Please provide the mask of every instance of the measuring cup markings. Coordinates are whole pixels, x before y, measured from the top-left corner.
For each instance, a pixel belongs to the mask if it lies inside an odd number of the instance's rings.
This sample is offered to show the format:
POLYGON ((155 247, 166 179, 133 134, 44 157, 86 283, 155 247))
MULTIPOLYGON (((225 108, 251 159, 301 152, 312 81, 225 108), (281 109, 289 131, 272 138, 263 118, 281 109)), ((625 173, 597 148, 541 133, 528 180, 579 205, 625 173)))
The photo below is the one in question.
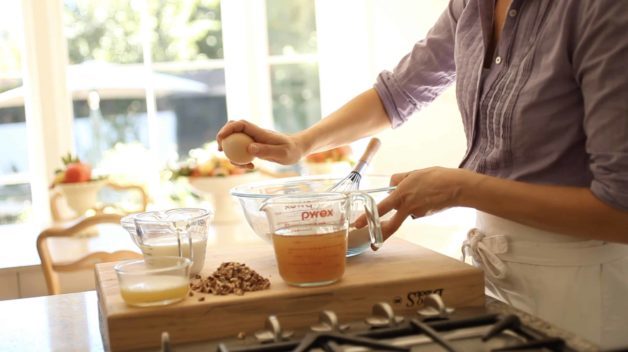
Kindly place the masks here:
POLYGON ((273 234, 273 243, 277 257, 278 269, 282 278, 289 283, 312 283, 336 280, 343 275, 345 268, 346 238, 347 231, 343 229, 338 231, 321 234, 302 234, 297 236, 273 234))
POLYGON ((344 273, 349 221, 353 213, 351 203, 358 199, 368 211, 368 215, 371 242, 375 244, 381 243, 381 230, 379 225, 374 201, 370 196, 358 192, 349 194, 337 193, 325 193, 286 195, 269 199, 262 207, 269 221, 275 254, 280 275, 287 283, 299 286, 313 286, 331 283, 340 279, 344 273))

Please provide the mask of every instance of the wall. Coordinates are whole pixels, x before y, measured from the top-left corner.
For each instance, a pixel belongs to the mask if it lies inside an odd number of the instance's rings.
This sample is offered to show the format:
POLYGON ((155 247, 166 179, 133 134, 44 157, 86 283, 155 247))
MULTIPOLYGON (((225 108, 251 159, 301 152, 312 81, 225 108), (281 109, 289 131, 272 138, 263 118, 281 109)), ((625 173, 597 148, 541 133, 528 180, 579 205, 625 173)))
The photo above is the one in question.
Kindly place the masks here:
MULTIPOLYGON (((347 0, 340 2, 318 0, 317 5, 317 22, 319 33, 319 43, 322 111, 325 115, 338 108, 349 99, 372 86, 379 72, 385 69, 392 70, 401 58, 410 51, 416 41, 422 39, 447 6, 449 0, 347 0)), ((453 86, 428 107, 414 115, 406 124, 394 130, 387 130, 379 135, 382 145, 371 166, 370 173, 389 174, 433 166, 457 167, 465 152, 466 144, 453 86)), ((475 211, 465 208, 454 208, 428 217, 412 221, 407 220, 398 236, 445 254, 457 257, 460 252, 459 247, 469 228, 473 226, 475 219, 475 211)), ((353 143, 357 152, 361 152, 368 140, 353 143)))
MULTIPOLYGON (((332 112, 358 93, 372 87, 378 73, 385 69, 392 70, 399 60, 411 49, 415 42, 423 38, 448 4, 447 0, 416 1, 412 0, 348 0, 341 2, 317 1, 321 82, 321 97, 323 115, 332 112)), ((409 122, 400 128, 381 133, 382 147, 371 168, 371 172, 387 174, 437 165, 456 167, 464 154, 466 144, 452 87, 431 105, 411 118, 409 122)), ((355 146, 358 151, 365 146, 366 141, 359 141, 355 146)))

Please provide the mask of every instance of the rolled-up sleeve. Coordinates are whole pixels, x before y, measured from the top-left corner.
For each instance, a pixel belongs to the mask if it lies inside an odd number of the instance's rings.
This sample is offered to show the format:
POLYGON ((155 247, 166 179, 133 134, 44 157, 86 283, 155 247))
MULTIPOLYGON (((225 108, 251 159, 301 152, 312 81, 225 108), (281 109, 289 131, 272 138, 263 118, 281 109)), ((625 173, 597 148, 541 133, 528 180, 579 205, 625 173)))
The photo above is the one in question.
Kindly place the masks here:
POLYGON ((424 39, 415 44, 412 51, 404 57, 392 71, 384 71, 380 73, 374 86, 380 97, 391 121, 391 125, 394 129, 407 121, 408 117, 438 97, 455 79, 454 46, 457 20, 464 7, 464 0, 451 0, 447 8, 443 13, 424 39))
POLYGON ((602 0, 582 1, 579 15, 577 41, 574 51, 573 60, 576 78, 581 87, 585 113, 583 125, 586 136, 586 150, 590 157, 590 168, 593 174, 593 180, 590 187, 593 193, 604 202, 619 209, 628 210, 628 35, 628 1, 602 0))

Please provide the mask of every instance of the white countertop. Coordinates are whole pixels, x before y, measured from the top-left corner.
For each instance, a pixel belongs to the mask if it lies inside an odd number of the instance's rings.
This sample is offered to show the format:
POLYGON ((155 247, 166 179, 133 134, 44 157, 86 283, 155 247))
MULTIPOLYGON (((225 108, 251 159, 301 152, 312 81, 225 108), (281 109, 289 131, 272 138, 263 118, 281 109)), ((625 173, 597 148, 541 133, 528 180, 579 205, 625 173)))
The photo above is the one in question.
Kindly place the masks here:
POLYGON ((6 352, 17 351, 23 352, 60 351, 104 351, 98 321, 98 302, 95 290, 87 292, 4 301, 0 301, 0 351, 6 352))

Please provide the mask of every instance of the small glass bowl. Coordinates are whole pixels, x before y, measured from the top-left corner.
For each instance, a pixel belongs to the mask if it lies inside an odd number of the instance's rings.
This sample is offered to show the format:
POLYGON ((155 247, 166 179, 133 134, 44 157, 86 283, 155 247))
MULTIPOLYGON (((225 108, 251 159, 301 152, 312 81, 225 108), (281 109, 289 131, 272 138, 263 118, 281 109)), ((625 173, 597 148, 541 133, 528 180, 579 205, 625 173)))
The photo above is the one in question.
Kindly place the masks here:
POLYGON ((188 258, 182 257, 164 256, 147 259, 130 260, 121 262, 114 266, 118 279, 121 296, 127 305, 141 307, 168 305, 183 300, 189 292, 189 277, 191 262, 188 258))

